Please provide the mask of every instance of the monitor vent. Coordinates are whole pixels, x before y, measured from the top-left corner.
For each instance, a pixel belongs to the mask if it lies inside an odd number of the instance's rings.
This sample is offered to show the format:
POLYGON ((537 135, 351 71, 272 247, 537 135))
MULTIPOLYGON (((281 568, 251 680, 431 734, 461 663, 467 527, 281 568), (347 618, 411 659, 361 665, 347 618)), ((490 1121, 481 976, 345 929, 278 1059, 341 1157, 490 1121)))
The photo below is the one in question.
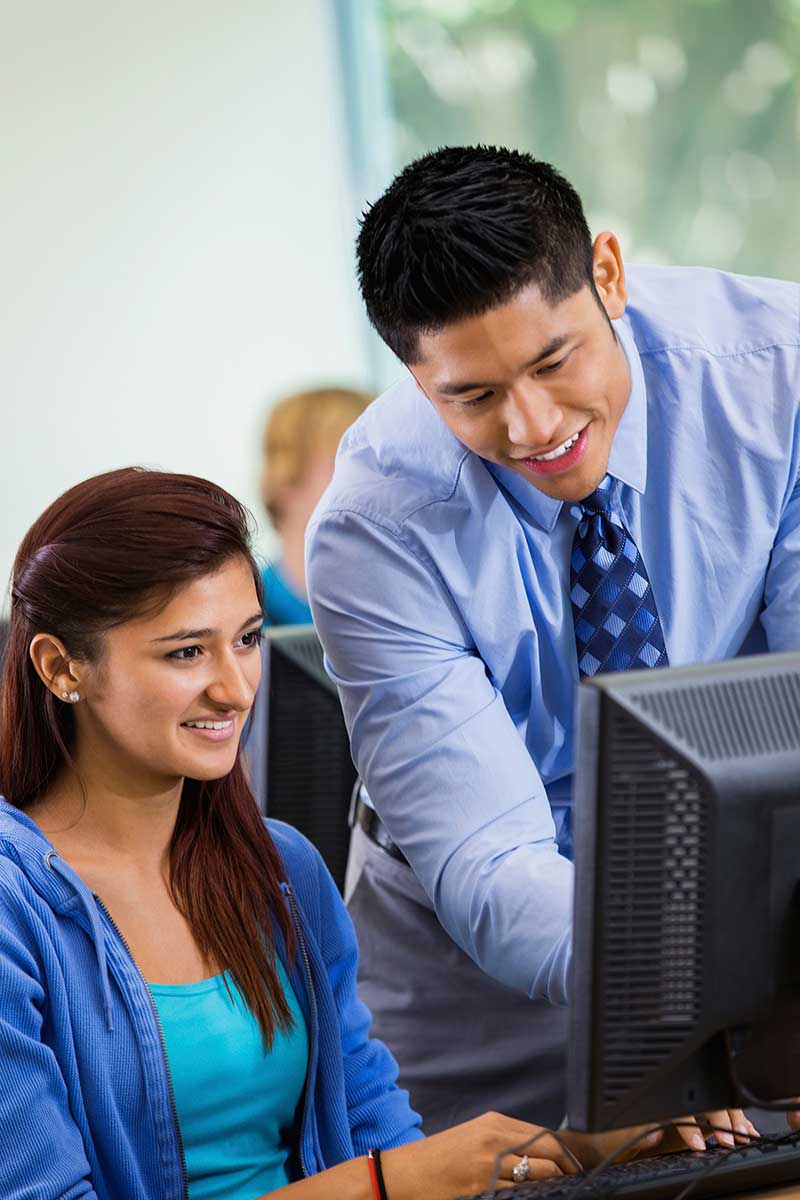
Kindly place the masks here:
POLYGON ((687 1039, 699 1015, 702 999, 704 953, 702 916, 705 886, 707 806, 702 786, 691 771, 662 751, 650 734, 616 707, 610 713, 606 745, 609 768, 608 805, 603 817, 607 872, 604 883, 605 907, 604 1002, 604 1046, 603 1095, 606 1102, 616 1102, 687 1039))
POLYGON ((733 676, 702 684, 693 680, 689 686, 647 689, 629 697, 637 709, 653 718, 685 744, 708 760, 719 760, 768 755, 778 752, 796 750, 800 742, 800 671, 788 671, 757 676, 733 676))
POLYGON ((273 649, 281 653, 333 695, 337 696, 336 686, 326 672, 322 647, 311 626, 287 626, 269 631, 269 640, 273 649))
POLYGON ((312 628, 290 636, 269 635, 270 650, 266 800, 266 814, 293 825, 317 847, 338 886, 343 889, 350 838, 349 817, 350 800, 356 777, 346 727, 335 687, 324 673, 322 649, 312 628))

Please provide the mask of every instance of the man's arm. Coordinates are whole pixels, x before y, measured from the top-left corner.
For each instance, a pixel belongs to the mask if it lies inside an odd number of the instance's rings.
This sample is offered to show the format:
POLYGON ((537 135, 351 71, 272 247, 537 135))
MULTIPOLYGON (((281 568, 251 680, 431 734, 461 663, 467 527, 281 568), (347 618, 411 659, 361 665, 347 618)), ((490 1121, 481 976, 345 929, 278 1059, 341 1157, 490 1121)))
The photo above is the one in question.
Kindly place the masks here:
POLYGON ((773 548, 766 577, 764 598, 765 606, 761 614, 761 622, 766 632, 767 644, 769 651, 800 650, 800 471, 783 511, 777 536, 773 548))
MULTIPOLYGON (((373 803, 431 899, 443 927, 483 970, 509 986, 560 1004, 566 1001, 572 894, 572 865, 558 853, 551 814, 543 784, 467 629, 433 563, 398 533, 356 514, 337 511, 310 527, 307 546, 309 591, 313 614, 326 654, 329 672, 339 688, 355 761, 373 803)), ((502 605, 502 588, 492 581, 502 605)))

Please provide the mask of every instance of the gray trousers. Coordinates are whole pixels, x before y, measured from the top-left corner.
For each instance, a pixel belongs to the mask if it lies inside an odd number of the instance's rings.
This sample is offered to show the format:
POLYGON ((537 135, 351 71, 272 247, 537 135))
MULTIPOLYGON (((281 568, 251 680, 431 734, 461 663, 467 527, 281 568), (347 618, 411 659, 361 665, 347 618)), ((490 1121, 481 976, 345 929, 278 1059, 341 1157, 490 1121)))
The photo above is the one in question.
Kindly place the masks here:
POLYGON ((566 1011, 528 998, 491 979, 457 946, 439 924, 429 899, 409 867, 375 845, 358 826, 354 827, 344 896, 361 946, 357 989, 373 1015, 372 1033, 387 1045, 399 1063, 401 1085, 409 1090, 413 1107, 422 1115, 424 1130, 430 1134, 490 1110, 556 1128, 565 1112, 566 1011))

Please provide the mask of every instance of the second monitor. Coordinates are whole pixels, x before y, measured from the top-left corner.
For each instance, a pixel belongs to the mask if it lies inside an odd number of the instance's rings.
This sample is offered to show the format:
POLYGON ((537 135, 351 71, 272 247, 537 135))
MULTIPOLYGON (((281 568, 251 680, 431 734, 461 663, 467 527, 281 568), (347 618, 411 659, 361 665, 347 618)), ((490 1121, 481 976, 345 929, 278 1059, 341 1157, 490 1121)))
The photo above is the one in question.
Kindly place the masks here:
POLYGON ((738 659, 708 666, 602 675, 580 687, 575 799, 576 875, 568 1109, 569 1125, 577 1129, 601 1129, 669 1119, 678 1115, 754 1104, 779 1107, 800 1089, 800 653, 738 659))
POLYGON ((313 626, 288 626, 265 630, 262 646, 262 676, 246 742, 251 781, 260 807, 268 816, 286 821, 301 831, 320 851, 339 888, 343 889, 350 837, 349 818, 350 800, 357 776, 350 754, 348 737, 336 688, 325 672, 321 645, 313 626))

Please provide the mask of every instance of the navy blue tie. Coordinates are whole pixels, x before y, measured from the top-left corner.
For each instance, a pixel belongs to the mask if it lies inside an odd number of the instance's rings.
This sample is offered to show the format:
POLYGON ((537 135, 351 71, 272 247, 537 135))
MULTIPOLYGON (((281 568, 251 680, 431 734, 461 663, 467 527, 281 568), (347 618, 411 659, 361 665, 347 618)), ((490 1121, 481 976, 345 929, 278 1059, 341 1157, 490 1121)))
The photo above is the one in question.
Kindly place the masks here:
POLYGON ((571 557, 570 590, 580 676, 592 676, 598 673, 668 666, 668 660, 662 629, 653 593, 641 555, 631 535, 611 509, 614 479, 606 475, 594 492, 580 503, 582 518, 575 532, 571 557))

